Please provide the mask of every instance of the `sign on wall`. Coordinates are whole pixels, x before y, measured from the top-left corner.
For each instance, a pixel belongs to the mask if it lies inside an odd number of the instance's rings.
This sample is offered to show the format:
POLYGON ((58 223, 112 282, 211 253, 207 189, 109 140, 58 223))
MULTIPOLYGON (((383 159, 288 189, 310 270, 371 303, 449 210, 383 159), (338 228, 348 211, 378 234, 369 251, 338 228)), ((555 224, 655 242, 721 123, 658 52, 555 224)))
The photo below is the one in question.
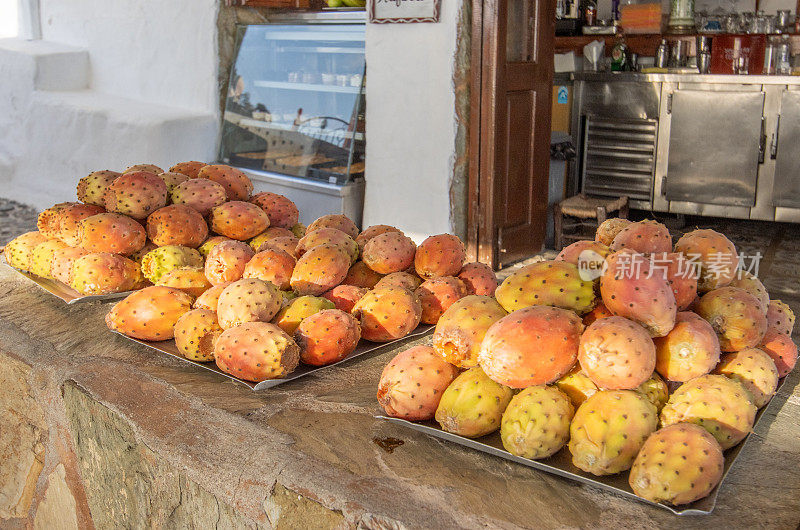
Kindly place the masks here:
POLYGON ((370 0, 370 22, 375 23, 406 23, 429 22, 439 22, 441 0, 370 0))

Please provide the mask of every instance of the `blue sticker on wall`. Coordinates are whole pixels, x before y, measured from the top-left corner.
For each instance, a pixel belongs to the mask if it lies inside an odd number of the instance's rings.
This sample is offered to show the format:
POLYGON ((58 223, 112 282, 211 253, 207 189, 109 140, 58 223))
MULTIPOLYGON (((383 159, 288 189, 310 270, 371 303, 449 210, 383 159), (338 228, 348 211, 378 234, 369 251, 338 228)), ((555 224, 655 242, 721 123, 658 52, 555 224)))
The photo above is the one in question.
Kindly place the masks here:
POLYGON ((561 86, 558 88, 557 97, 557 102, 560 104, 567 104, 568 102, 568 98, 569 92, 567 87, 565 86, 561 86))

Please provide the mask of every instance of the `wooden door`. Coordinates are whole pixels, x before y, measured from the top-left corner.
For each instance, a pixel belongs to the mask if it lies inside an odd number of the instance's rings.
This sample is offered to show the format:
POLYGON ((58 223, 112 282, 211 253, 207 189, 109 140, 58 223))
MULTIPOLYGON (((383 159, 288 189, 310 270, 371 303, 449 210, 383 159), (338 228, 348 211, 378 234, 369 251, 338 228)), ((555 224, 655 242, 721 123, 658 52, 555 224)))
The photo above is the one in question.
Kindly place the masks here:
POLYGON ((555 10, 553 0, 484 0, 476 3, 473 18, 473 65, 477 65, 473 82, 473 109, 479 108, 479 119, 473 114, 470 142, 469 231, 470 252, 473 257, 498 268, 537 253, 542 249, 546 232, 553 63, 553 49, 555 10))

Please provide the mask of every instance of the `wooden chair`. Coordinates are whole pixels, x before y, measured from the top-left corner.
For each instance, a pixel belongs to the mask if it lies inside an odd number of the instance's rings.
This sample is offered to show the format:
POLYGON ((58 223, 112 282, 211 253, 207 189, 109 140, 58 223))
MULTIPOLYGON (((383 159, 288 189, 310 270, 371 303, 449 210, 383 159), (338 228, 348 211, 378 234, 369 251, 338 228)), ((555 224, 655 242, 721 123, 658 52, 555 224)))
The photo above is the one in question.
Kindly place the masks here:
POLYGON ((613 213, 619 211, 618 217, 627 218, 629 210, 628 197, 610 198, 602 198, 590 197, 584 194, 580 194, 566 199, 555 205, 553 209, 555 244, 556 250, 561 250, 565 245, 566 241, 572 242, 580 240, 590 240, 594 238, 594 230, 613 213), (577 220, 567 221, 566 217, 576 218, 577 220), (587 228, 592 230, 589 234, 587 228))

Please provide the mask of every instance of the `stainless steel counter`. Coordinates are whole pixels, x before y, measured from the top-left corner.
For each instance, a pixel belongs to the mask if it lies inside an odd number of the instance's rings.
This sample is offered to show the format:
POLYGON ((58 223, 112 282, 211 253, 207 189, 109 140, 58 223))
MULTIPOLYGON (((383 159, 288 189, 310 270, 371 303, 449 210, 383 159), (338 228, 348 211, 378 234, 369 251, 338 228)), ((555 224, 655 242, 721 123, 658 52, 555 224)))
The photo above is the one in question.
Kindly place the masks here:
POLYGON ((663 74, 631 72, 576 72, 571 74, 572 81, 605 82, 670 83, 730 84, 763 85, 800 85, 800 76, 789 76, 739 75, 698 74, 684 73, 667 73, 663 74))

